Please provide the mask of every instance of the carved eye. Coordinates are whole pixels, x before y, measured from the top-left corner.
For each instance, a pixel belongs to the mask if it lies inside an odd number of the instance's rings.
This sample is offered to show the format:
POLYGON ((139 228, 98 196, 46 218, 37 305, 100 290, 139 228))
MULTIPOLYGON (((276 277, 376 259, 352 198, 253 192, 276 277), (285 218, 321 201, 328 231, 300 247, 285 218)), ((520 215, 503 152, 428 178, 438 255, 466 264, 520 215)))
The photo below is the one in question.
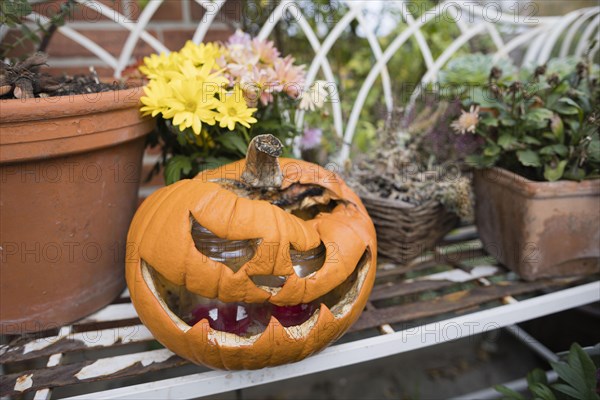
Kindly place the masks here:
MULTIPOLYGON (((196 221, 194 217, 190 215, 191 225, 191 233, 196 248, 204 255, 213 260, 224 264, 236 272, 255 255, 261 239, 235 240, 222 239, 215 235, 196 221)), ((318 246, 307 251, 302 251, 296 250, 291 244, 289 250, 289 254, 295 274, 303 278, 319 270, 324 264, 326 253, 326 249, 322 241, 318 246)), ((258 285, 276 287, 282 286, 286 279, 286 276, 263 275, 256 275, 251 278, 258 285)))
POLYGON ((326 254, 326 249, 323 243, 321 241, 320 245, 313 249, 306 251, 299 251, 290 246, 290 256, 295 273, 302 278, 306 277, 320 269, 324 265, 326 254))
POLYGON ((224 264, 235 272, 248 261, 253 258, 262 239, 231 240, 220 238, 215 235, 196 221, 194 217, 190 215, 191 223, 191 234, 196 248, 205 256, 213 260, 224 264))

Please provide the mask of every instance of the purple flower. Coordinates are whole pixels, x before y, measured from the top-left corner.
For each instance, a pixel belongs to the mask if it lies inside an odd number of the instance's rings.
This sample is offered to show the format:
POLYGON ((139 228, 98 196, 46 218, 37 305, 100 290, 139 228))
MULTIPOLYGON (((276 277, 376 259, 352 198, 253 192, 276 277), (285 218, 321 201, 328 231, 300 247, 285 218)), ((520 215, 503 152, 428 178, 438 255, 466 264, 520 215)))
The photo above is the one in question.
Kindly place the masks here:
POLYGON ((318 128, 306 128, 303 133, 302 139, 300 144, 302 149, 306 150, 314 148, 318 146, 321 142, 322 134, 322 130, 318 128))
POLYGON ((239 45, 248 46, 250 45, 252 40, 250 35, 249 34, 242 31, 242 30, 238 29, 233 35, 229 37, 228 42, 229 45, 239 45))

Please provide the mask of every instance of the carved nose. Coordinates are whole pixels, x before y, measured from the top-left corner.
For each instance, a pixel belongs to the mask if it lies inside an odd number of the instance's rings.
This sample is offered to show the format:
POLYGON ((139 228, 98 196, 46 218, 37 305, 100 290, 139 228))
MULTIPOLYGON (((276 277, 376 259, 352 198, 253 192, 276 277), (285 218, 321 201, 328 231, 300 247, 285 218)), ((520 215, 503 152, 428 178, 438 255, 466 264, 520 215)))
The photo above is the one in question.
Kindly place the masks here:
POLYGON ((265 275, 255 275, 251 276, 251 280, 258 286, 262 286, 274 288, 278 288, 282 287, 287 279, 287 276, 265 275))

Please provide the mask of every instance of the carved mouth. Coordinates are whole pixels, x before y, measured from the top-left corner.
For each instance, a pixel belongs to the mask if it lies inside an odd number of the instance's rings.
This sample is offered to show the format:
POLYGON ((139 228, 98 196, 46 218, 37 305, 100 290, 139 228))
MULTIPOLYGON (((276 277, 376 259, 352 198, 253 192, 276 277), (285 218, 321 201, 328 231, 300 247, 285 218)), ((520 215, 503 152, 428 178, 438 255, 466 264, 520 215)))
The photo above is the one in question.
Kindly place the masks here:
MULTIPOLYGON (((304 336, 310 331, 316 322, 322 307, 326 307, 336 319, 344 317, 352 308, 360 293, 370 267, 371 251, 367 248, 351 274, 339 285, 320 297, 308 303, 281 306, 265 301, 261 303, 225 302, 215 298, 207 298, 190 291, 183 285, 174 285, 143 259, 141 263, 143 279, 173 322, 184 332, 204 319, 212 329, 210 333, 219 343, 252 343, 264 332, 275 318, 293 337, 304 336)), ((317 185, 306 185, 294 184, 284 190, 275 191, 263 190, 249 190, 244 182, 220 179, 216 182, 223 188, 248 199, 268 201, 303 220, 311 220, 321 213, 331 213, 337 205, 344 203, 327 190, 317 185)), ((221 264, 235 273, 244 273, 239 270, 256 256, 262 243, 262 238, 234 240, 219 237, 199 223, 190 212, 190 232, 196 248, 202 255, 221 264)), ((293 271, 300 279, 309 279, 324 266, 327 255, 326 246, 321 242, 308 251, 298 251, 291 244, 288 249, 277 249, 290 257, 293 271)), ((286 283, 288 276, 268 275, 253 275, 249 277, 255 285, 272 297, 278 293, 286 283)))
POLYGON ((225 302, 200 296, 187 290, 184 286, 175 285, 167 280, 151 266, 142 259, 141 263, 143 279, 163 308, 176 325, 185 332, 198 322, 206 319, 213 331, 224 334, 216 336, 218 341, 235 339, 239 345, 240 338, 252 342, 262 334, 273 318, 286 328, 295 330, 294 336, 305 333, 310 331, 317 319, 322 305, 328 308, 336 319, 343 317, 351 308, 358 297, 370 266, 370 252, 367 248, 353 273, 341 284, 328 293, 310 303, 287 306, 278 306, 267 301, 263 303, 225 302))

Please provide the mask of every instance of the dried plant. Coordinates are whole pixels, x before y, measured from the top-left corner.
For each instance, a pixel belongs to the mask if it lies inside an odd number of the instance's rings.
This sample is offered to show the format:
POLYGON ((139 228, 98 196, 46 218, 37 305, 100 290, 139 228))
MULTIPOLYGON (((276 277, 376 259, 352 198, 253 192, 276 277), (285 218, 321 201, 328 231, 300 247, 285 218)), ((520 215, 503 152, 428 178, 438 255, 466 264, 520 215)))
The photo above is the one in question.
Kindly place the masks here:
POLYGON ((469 179, 462 175, 459 164, 449 161, 440 163, 427 151, 426 141, 440 116, 444 114, 449 106, 448 102, 440 102, 434 106, 426 106, 405 130, 401 127, 397 115, 389 118, 384 129, 380 133, 374 152, 358 160, 351 168, 349 181, 358 194, 365 196, 372 195, 407 203, 416 207, 432 199, 438 201, 449 211, 468 221, 472 220, 472 197, 469 179))
POLYGON ((8 98, 25 99, 37 97, 63 96, 73 94, 96 93, 125 88, 124 84, 116 82, 110 83, 101 82, 94 68, 90 66, 90 73, 87 75, 65 76, 56 79, 40 71, 42 67, 46 65, 47 55, 39 52, 30 56, 25 60, 12 63, 0 61, 0 98, 8 98))

